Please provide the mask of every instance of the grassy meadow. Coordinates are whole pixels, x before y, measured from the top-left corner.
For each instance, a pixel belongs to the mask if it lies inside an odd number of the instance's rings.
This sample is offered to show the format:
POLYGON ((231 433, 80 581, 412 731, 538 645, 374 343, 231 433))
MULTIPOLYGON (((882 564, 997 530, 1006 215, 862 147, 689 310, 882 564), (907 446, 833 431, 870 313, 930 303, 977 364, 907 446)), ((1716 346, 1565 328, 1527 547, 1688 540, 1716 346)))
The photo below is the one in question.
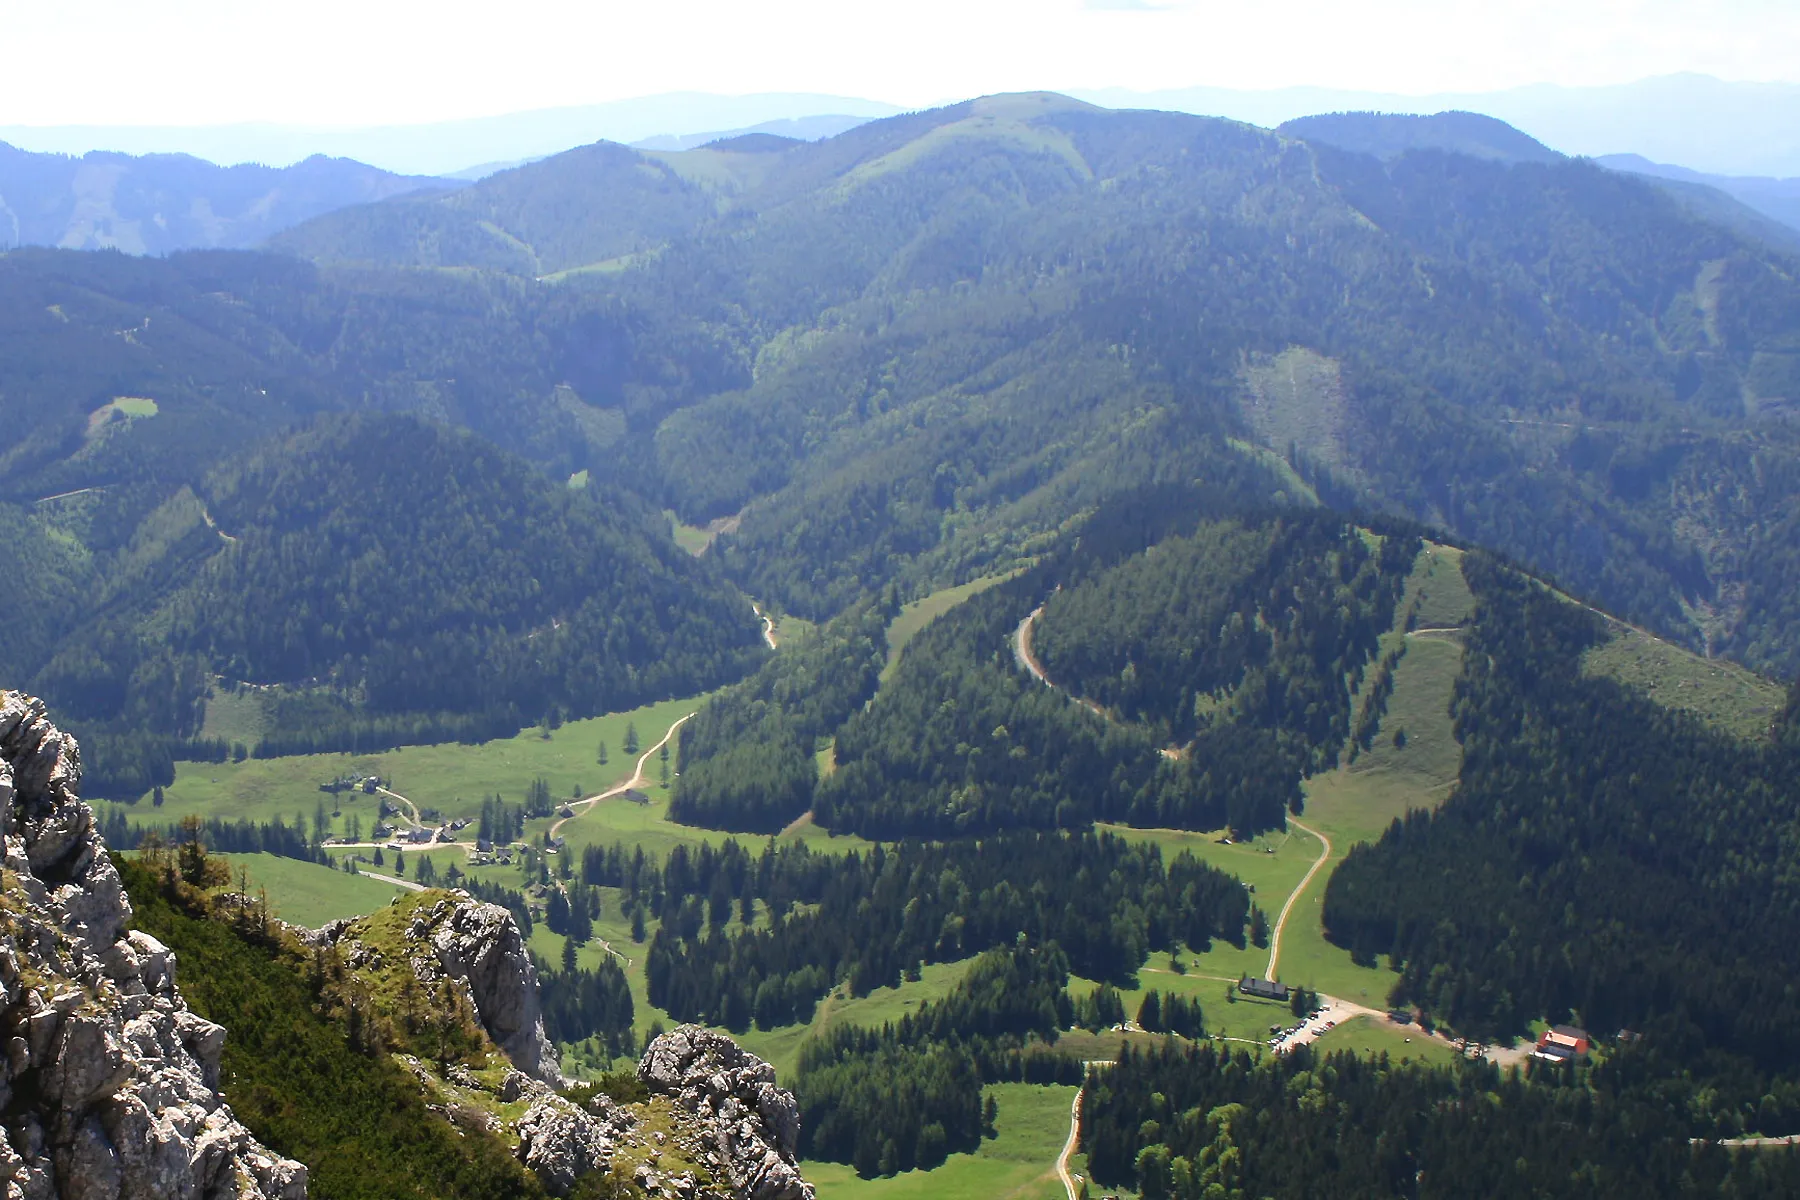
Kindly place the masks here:
POLYGON ((1610 678, 1642 693, 1658 704, 1690 712, 1714 727, 1746 740, 1764 737, 1786 701, 1784 687, 1734 663, 1703 657, 1631 627, 1614 624, 1610 640, 1587 651, 1582 658, 1583 674, 1610 678))
POLYGON ((1437 1039, 1424 1036, 1416 1026, 1397 1025, 1385 1019, 1359 1015, 1322 1034, 1314 1043, 1316 1050, 1325 1053, 1348 1050, 1371 1056, 1386 1054, 1393 1060, 1420 1062, 1432 1065, 1448 1065, 1460 1060, 1456 1050, 1437 1039))
MULTIPOLYGON (((985 1089, 998 1100, 997 1138, 985 1141, 975 1153, 953 1155, 942 1165, 930 1171, 914 1171, 883 1179, 860 1180, 848 1165, 807 1161, 802 1163, 803 1173, 816 1186, 819 1200, 1063 1200, 1066 1194, 1054 1169, 1067 1135, 1076 1087, 1002 1083, 985 1089)), ((1071 1170, 1081 1169, 1079 1156, 1071 1170)))
POLYGON ((402 889, 374 879, 348 875, 323 865, 263 853, 251 854, 223 854, 215 856, 230 864, 234 885, 243 880, 248 894, 265 893, 274 915, 290 923, 316 928, 333 920, 364 915, 389 903, 402 889))
MULTIPOLYGON (((555 731, 532 726, 513 737, 477 744, 452 743, 404 747, 373 754, 314 754, 213 764, 182 761, 159 809, 142 800, 125 808, 128 819, 161 824, 189 815, 267 821, 278 815, 289 821, 297 811, 310 819, 321 798, 340 811, 332 824, 333 835, 342 836, 351 813, 359 815, 365 835, 376 818, 378 799, 358 793, 339 793, 335 798, 320 791, 319 786, 343 775, 378 775, 418 806, 451 817, 477 815, 484 796, 497 794, 517 804, 534 777, 544 776, 554 797, 590 796, 630 777, 637 756, 623 750, 627 727, 635 726, 642 749, 654 745, 677 719, 700 708, 705 696, 664 701, 625 712, 565 723, 555 731), (597 762, 600 743, 606 744, 608 762, 597 762)), ((651 790, 657 790, 658 761, 654 758, 645 766, 651 790)), ((244 720, 240 709, 230 720, 244 720)))
POLYGON ((908 642, 929 623, 971 597, 1001 582, 1009 576, 994 575, 979 578, 963 584, 942 589, 903 606, 886 630, 888 657, 882 673, 883 682, 892 675, 908 642))

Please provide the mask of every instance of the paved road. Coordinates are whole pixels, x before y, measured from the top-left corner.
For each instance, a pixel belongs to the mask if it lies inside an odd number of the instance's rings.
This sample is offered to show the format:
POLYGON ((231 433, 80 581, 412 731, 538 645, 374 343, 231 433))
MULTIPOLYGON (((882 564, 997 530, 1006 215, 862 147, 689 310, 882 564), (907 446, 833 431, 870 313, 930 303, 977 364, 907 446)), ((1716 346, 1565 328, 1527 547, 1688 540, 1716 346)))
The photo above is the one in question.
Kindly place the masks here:
POLYGON ((671 740, 681 725, 693 717, 696 713, 689 713, 674 721, 660 741, 647 749, 640 755, 631 778, 599 794, 574 802, 571 806, 579 805, 581 810, 554 822, 548 832, 551 839, 559 836, 561 828, 569 821, 589 810, 597 802, 617 796, 646 782, 645 767, 650 758, 671 740))
POLYGON ((1041 605, 1026 616, 1014 633, 1014 650, 1016 662, 1042 684, 1059 692, 1104 720, 1110 719, 1104 709, 1092 700, 1080 697, 1057 685, 1048 677, 1034 653, 1031 644, 1031 631, 1033 623, 1043 610, 1041 605))
POLYGON ((1290 815, 1287 823, 1321 840, 1322 847, 1319 857, 1287 898, 1271 934, 1270 955, 1265 979, 1276 980, 1282 934, 1294 904, 1329 858, 1331 853, 1331 842, 1325 835, 1309 827, 1290 815))

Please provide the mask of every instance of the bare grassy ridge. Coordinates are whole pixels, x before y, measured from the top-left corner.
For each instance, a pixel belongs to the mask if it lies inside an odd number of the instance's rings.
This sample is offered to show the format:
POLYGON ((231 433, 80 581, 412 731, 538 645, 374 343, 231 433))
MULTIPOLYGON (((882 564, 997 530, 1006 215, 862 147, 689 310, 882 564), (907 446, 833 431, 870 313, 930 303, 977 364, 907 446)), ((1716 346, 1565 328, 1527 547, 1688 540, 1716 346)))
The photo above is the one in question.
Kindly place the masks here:
POLYGON ((1635 629, 1614 624, 1611 639, 1582 655, 1582 674, 1610 678, 1645 695, 1660 705, 1693 713, 1711 726, 1745 739, 1763 738, 1786 700, 1783 687, 1734 663, 1703 657, 1635 629))

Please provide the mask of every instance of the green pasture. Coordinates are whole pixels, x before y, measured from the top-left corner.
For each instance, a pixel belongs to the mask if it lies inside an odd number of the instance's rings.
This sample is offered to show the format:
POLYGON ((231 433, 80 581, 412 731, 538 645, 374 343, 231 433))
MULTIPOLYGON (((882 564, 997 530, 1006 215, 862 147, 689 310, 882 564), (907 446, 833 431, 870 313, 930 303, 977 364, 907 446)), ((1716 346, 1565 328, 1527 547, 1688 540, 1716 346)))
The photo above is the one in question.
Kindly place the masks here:
POLYGON ((891 676, 906 645, 929 623, 964 601, 1006 579, 1006 575, 985 576, 960 585, 942 589, 903 606, 899 613, 890 623, 886 631, 888 654, 882 675, 884 681, 891 676))
POLYGON ((285 921, 315 929, 333 920, 364 915, 389 903, 402 890, 381 881, 348 875, 324 865, 262 853, 252 854, 222 854, 213 856, 230 864, 233 888, 243 882, 249 895, 265 893, 272 912, 285 921))
POLYGON ((861 1180, 848 1165, 811 1161, 801 1163, 804 1176, 816 1186, 820 1200, 1061 1200, 1066 1195, 1054 1168, 1067 1137, 1076 1087, 1002 1083, 984 1089, 998 1100, 997 1137, 986 1141, 973 1153, 952 1155, 944 1164, 930 1171, 914 1171, 881 1179, 861 1180))
MULTIPOLYGON (((303 812, 310 820, 320 799, 339 814, 332 822, 333 835, 342 835, 349 814, 359 814, 366 835, 378 812, 379 799, 356 792, 325 794, 319 786, 343 775, 378 775, 422 809, 434 809, 446 817, 478 815, 482 798, 495 793, 517 804, 533 778, 544 776, 554 797, 588 796, 629 778, 637 756, 623 750, 627 727, 635 724, 642 751, 660 740, 674 721, 700 707, 706 697, 665 701, 620 713, 566 723, 554 730, 533 726, 512 737, 479 744, 451 743, 405 747, 373 754, 317 754, 221 763, 177 763, 175 782, 165 789, 165 803, 158 809, 141 800, 126 809, 127 818, 157 824, 180 820, 185 815, 266 821, 303 812), (600 743, 607 744, 608 763, 597 763, 600 743)), ((652 789, 656 789, 657 760, 652 758, 645 769, 652 789)))
POLYGON ((1414 613, 1414 627, 1423 629, 1455 627, 1473 618, 1474 600, 1461 570, 1463 551, 1428 541, 1416 562, 1400 607, 1403 614, 1410 610, 1414 613))
POLYGON ((250 747, 262 738, 266 723, 262 699, 254 689, 233 690, 216 685, 206 702, 204 722, 201 731, 202 738, 221 740, 250 747))
POLYGON ((718 532, 704 528, 685 524, 671 511, 666 514, 671 523, 674 540, 680 547, 691 555, 700 556, 716 538, 718 532))
POLYGON ((974 961, 973 957, 950 963, 924 965, 918 981, 904 981, 896 988, 880 988, 863 997, 849 997, 846 986, 839 984, 820 1001, 810 1024, 787 1026, 772 1031, 752 1030, 733 1035, 743 1046, 773 1064, 781 1078, 791 1078, 802 1044, 838 1026, 877 1028, 918 1010, 923 1004, 943 998, 956 987, 974 961))
MULTIPOLYGON (((1137 974, 1135 987, 1119 989, 1127 1018, 1134 1020, 1145 993, 1152 990, 1196 1000, 1201 1005, 1207 1033, 1262 1043, 1267 1041, 1269 1025, 1289 1025, 1295 1020, 1287 1004, 1241 996, 1234 987, 1242 972, 1221 971, 1211 955, 1183 955, 1184 971, 1175 972, 1168 952, 1153 952, 1137 974)), ((1163 1040, 1161 1035, 1074 1031, 1059 1037, 1058 1048, 1086 1059, 1113 1059, 1120 1041, 1129 1041, 1138 1046, 1153 1045, 1163 1040)), ((1068 990, 1073 998, 1090 994, 1100 985, 1095 981, 1072 976, 1068 990)), ((1267 951, 1250 948, 1246 952, 1261 959, 1249 974, 1260 975, 1266 965, 1267 951)))
POLYGON ((1610 639, 1582 655, 1583 674, 1610 678, 1664 706, 1690 712, 1716 728, 1746 740, 1764 737, 1786 702, 1783 687, 1737 664, 1703 657, 1631 627, 1614 624, 1610 639))
POLYGON ((1359 1015, 1322 1034, 1313 1044, 1316 1051, 1322 1054, 1348 1050, 1366 1056, 1375 1056, 1385 1053, 1394 1061, 1408 1060, 1436 1066, 1451 1065, 1461 1058, 1455 1049, 1441 1041, 1427 1036, 1415 1025, 1399 1026, 1386 1019, 1359 1015))

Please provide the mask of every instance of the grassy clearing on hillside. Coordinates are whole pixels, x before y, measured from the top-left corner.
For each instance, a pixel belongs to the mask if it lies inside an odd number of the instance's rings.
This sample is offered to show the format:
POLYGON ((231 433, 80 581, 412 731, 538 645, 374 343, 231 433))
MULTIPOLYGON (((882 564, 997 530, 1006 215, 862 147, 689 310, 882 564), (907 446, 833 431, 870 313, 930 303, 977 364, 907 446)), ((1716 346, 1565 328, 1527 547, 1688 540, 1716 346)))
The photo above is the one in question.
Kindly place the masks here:
POLYGON ((118 397, 90 413, 86 427, 86 436, 90 439, 95 438, 115 422, 122 423, 156 416, 160 412, 158 403, 149 397, 118 397))
MULTIPOLYGON (((1201 1004, 1207 1033, 1261 1043, 1267 1042, 1269 1025, 1290 1025, 1294 1019, 1287 1004, 1245 997, 1235 991, 1235 982, 1244 973, 1260 975, 1267 962, 1267 950, 1248 950, 1247 955, 1261 957, 1253 969, 1231 973, 1228 964, 1211 956, 1183 955, 1185 972, 1175 973, 1167 952, 1153 952, 1138 973, 1136 988, 1119 989, 1127 1018, 1134 1020, 1146 992, 1153 990, 1169 995, 1180 995, 1201 1004)), ((1112 1059, 1122 1039, 1143 1047, 1161 1042, 1160 1036, 1104 1031, 1095 1035, 1081 1032, 1064 1033, 1057 1045, 1086 1059, 1112 1059)), ((1099 986, 1095 981, 1072 976, 1068 991, 1073 998, 1089 995, 1099 986)))
POLYGON ((235 691, 216 685, 207 699, 201 737, 219 740, 250 747, 262 738, 266 723, 262 698, 255 690, 235 691))
MULTIPOLYGON (((165 803, 159 810, 141 802, 126 809, 127 819, 159 823, 177 821, 186 815, 266 821, 303 812, 310 818, 321 798, 331 807, 341 805, 342 816, 333 822, 333 833, 342 835, 347 816, 358 813, 366 835, 379 806, 375 797, 342 792, 335 798, 319 791, 319 785, 342 775, 380 775, 421 808, 435 808, 447 817, 477 815, 483 796, 496 793, 517 804, 532 780, 541 775, 548 781, 552 796, 591 795, 631 776, 636 756, 623 750, 627 725, 636 725, 641 750, 656 743, 676 719, 699 708, 705 697, 665 701, 627 712, 570 722, 551 732, 535 726, 513 737, 475 745, 456 743, 405 747, 377 754, 316 754, 218 764, 178 762, 175 782, 165 790, 165 803), (608 764, 596 762, 600 742, 607 743, 608 764)), ((646 769, 654 782, 658 762, 653 758, 646 769)))
MULTIPOLYGON (((1405 645, 1393 674, 1393 686, 1370 749, 1360 754, 1355 762, 1306 781, 1304 822, 1332 840, 1331 859, 1296 901, 1283 931, 1279 973, 1282 980, 1373 1007, 1383 1006, 1396 976, 1390 970, 1355 966, 1346 951, 1327 942, 1321 922, 1322 900, 1331 874, 1353 845, 1378 838, 1391 822, 1413 808, 1434 808, 1448 795, 1460 769, 1461 748, 1455 737, 1449 710, 1464 651, 1459 633, 1406 632, 1398 627, 1382 637, 1383 655, 1405 645), (1396 734, 1403 732, 1403 743, 1396 746, 1396 734)), ((1473 599, 1460 570, 1461 552, 1428 543, 1416 562, 1396 615, 1403 624, 1409 612, 1416 630, 1454 629, 1473 617, 1473 599)))
POLYGON ((1449 708, 1456 680, 1461 672, 1463 648, 1458 635, 1409 634, 1405 651, 1394 669, 1394 686, 1370 749, 1359 754, 1346 771, 1353 774, 1401 773, 1418 777, 1421 786, 1447 788, 1460 772, 1461 746, 1456 740, 1449 708), (1396 744, 1398 734, 1404 734, 1404 744, 1396 744))
POLYGON ((881 676, 883 682, 891 676, 907 643, 930 622, 964 601, 1006 579, 1005 574, 984 577, 956 586, 942 589, 904 606, 886 630, 888 657, 881 676))
POLYGON ((685 524, 672 511, 666 514, 671 522, 674 540, 680 547, 691 555, 699 556, 710 546, 717 536, 717 531, 685 524))
POLYGON ((1415 628, 1441 628, 1457 626, 1473 618, 1474 600, 1461 571, 1463 552, 1453 547, 1428 542, 1417 562, 1401 607, 1403 614, 1416 597, 1419 605, 1415 615, 1415 628))
POLYGON ((1786 701, 1783 687, 1734 663, 1707 659, 1631 628, 1612 625, 1612 639, 1585 652, 1581 663, 1583 675, 1607 677, 1642 693, 1659 705, 1691 712, 1713 726, 1743 739, 1763 738, 1786 701))
POLYGON ((1009 1083, 992 1085, 984 1090, 998 1100, 997 1137, 983 1143, 975 1153, 953 1155, 942 1165, 930 1171, 915 1171, 883 1179, 860 1180, 848 1165, 807 1161, 801 1164, 805 1177, 816 1186, 820 1200, 1059 1200, 1066 1195, 1055 1171, 1056 1160, 1068 1135, 1071 1104, 1078 1089, 1070 1086, 1042 1086, 1009 1083))
POLYGON ((921 1005, 943 998, 956 987, 975 960, 970 958, 952 962, 925 965, 919 981, 904 982, 897 988, 881 988, 863 997, 851 998, 841 984, 820 1001, 810 1024, 786 1026, 773 1030, 754 1029, 732 1036, 744 1047, 774 1065, 780 1078, 791 1079, 804 1042, 839 1026, 877 1028, 918 1010, 921 1005))
POLYGON ((1416 1026, 1400 1026, 1380 1018, 1357 1016, 1320 1036, 1313 1045, 1321 1054, 1348 1050, 1371 1057, 1386 1052, 1392 1060, 1421 1062, 1436 1066, 1450 1065, 1460 1060, 1453 1048, 1435 1039, 1423 1036, 1416 1026))
POLYGON ((364 915, 389 903, 402 889, 376 880, 348 875, 324 865, 260 853, 256 854, 219 854, 212 856, 231 865, 233 887, 238 886, 241 870, 247 877, 248 894, 265 891, 274 914, 287 922, 316 928, 337 919, 364 915))

